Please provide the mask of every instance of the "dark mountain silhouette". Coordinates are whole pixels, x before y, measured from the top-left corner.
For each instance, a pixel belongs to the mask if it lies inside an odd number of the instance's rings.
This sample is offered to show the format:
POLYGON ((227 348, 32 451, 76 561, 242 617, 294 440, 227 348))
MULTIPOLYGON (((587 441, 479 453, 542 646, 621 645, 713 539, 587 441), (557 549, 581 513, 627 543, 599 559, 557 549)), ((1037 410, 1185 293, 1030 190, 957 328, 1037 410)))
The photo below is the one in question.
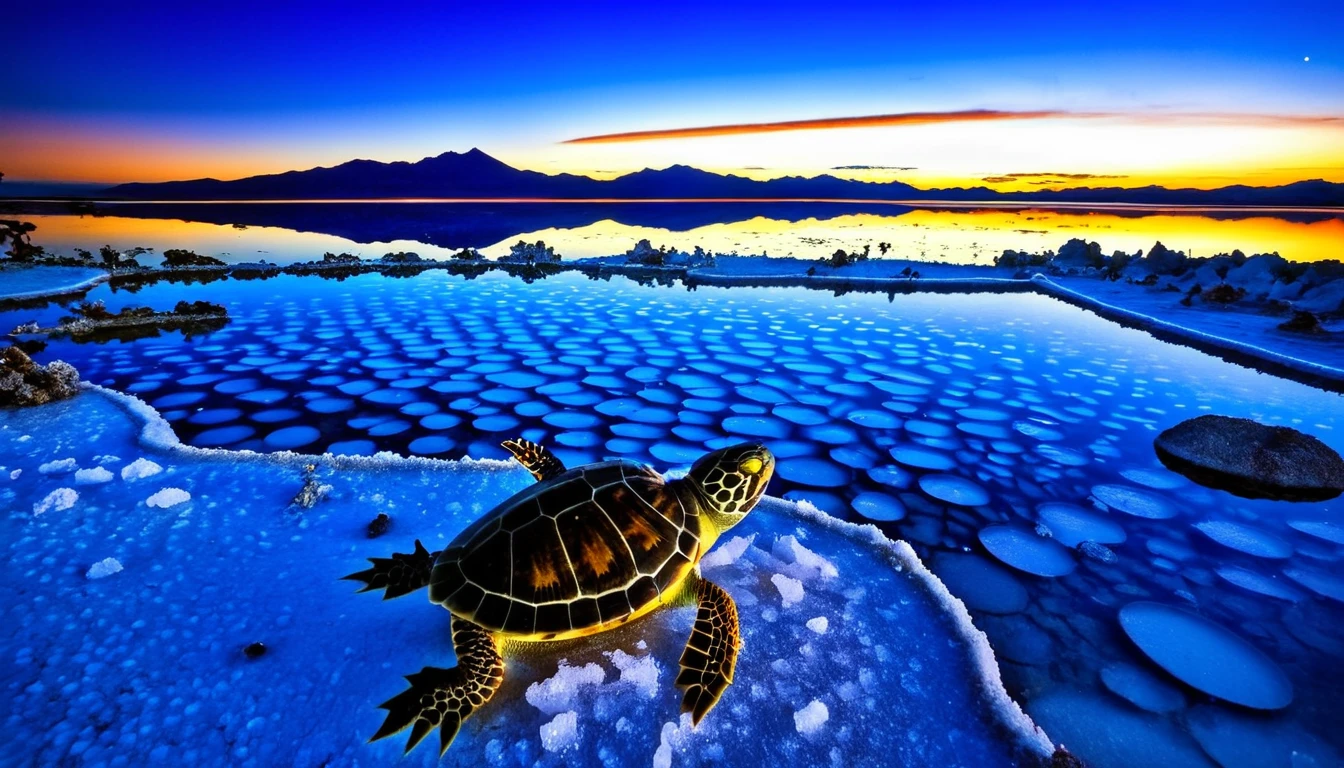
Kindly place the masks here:
POLYGON ((354 160, 336 166, 224 181, 214 179, 118 185, 104 190, 98 197, 125 200, 264 200, 432 198, 481 199, 499 198, 648 200, 653 199, 691 199, 914 200, 1065 203, 1113 203, 1179 205, 1344 206, 1344 185, 1321 180, 1305 181, 1277 187, 1231 186, 1213 190, 1113 187, 1002 193, 983 187, 921 190, 902 182, 862 182, 825 175, 814 177, 787 177, 765 181, 712 173, 678 164, 662 170, 647 169, 607 181, 571 174, 550 175, 514 168, 475 148, 465 153, 448 152, 413 163, 354 160))

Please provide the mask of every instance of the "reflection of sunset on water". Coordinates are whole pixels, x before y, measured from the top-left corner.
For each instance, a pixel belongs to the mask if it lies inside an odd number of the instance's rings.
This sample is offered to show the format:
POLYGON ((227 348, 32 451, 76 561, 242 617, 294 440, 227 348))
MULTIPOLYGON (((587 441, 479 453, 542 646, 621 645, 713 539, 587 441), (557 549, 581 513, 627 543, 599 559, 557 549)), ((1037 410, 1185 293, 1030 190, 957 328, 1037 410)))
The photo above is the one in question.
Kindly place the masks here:
MULTIPOLYGON (((585 226, 523 231, 492 244, 465 243, 433 244, 407 239, 362 244, 338 236, 273 227, 238 227, 168 219, 142 219, 112 216, 35 216, 35 241, 57 254, 109 244, 121 249, 143 246, 157 249, 186 248, 235 262, 264 260, 280 263, 318 259, 326 252, 347 252, 374 258, 390 251, 414 251, 427 258, 445 258, 461 246, 476 245, 489 257, 500 257, 517 240, 544 240, 569 259, 620 254, 640 239, 685 250, 698 246, 713 252, 822 258, 839 249, 858 250, 869 244, 875 257, 881 242, 891 243, 890 257, 986 264, 1006 249, 1038 252, 1057 249, 1071 237, 1097 241, 1105 253, 1146 251, 1157 241, 1200 258, 1239 249, 1246 254, 1277 252, 1290 260, 1311 261, 1344 257, 1344 218, 1333 217, 1309 223, 1291 221, 1262 213, 1245 214, 1243 218, 1215 218, 1205 215, 1158 212, 1129 215, 1101 211, 1009 210, 915 210, 889 215, 865 213, 788 221, 757 216, 734 222, 709 224, 682 231, 627 225, 608 218, 585 226)), ((453 216, 452 206, 445 206, 444 218, 453 216)))

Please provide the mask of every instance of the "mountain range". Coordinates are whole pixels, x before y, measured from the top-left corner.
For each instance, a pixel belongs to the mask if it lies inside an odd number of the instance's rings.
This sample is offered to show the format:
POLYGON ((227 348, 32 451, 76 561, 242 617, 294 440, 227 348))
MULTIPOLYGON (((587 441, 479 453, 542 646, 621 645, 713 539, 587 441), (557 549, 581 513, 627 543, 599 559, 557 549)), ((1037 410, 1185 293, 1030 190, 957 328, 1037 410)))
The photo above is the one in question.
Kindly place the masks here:
POLYGON ((822 175, 814 177, 786 177, 763 181, 713 173, 678 164, 662 170, 647 169, 606 181, 575 174, 551 175, 514 168, 475 148, 466 153, 447 152, 415 162, 354 160, 339 165, 224 181, 213 179, 124 184, 106 188, 92 197, 125 200, 223 200, 403 199, 407 198, 580 200, 721 199, 782 200, 931 200, 944 201, 1250 206, 1344 206, 1344 184, 1313 180, 1272 187, 1232 186, 1209 190, 1152 186, 1133 188, 1109 187, 1001 193, 986 187, 921 189, 899 181, 867 182, 822 175))

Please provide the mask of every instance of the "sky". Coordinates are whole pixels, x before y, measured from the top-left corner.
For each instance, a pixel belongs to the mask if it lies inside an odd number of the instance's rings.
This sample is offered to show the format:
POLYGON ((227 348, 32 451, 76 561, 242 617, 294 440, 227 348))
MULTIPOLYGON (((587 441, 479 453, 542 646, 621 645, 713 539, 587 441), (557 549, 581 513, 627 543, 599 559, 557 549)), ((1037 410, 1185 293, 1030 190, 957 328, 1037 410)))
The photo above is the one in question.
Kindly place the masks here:
POLYGON ((758 178, 829 173, 850 178, 905 181, 921 187, 986 185, 1002 191, 1077 186, 1276 184, 1311 178, 1344 179, 1344 2, 1274 2, 983 3, 813 2, 736 3, 721 1, 674 3, 443 3, 432 9, 395 3, 231 4, 229 10, 178 3, 22 3, 6 11, 5 86, 0 92, 0 167, 7 179, 114 183, 208 177, 229 178, 336 164, 350 159, 409 160, 477 147, 519 168, 605 177, 679 164, 758 178))

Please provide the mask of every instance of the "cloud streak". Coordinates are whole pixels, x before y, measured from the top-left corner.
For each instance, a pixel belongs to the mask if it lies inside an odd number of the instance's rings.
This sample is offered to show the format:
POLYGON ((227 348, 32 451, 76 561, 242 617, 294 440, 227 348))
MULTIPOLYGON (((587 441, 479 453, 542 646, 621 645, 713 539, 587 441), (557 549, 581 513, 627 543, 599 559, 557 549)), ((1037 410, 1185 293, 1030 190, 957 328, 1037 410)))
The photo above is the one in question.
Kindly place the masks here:
POLYGON ((597 144, 796 131, 921 125, 951 123, 1063 119, 1091 120, 1098 119, 1123 119, 1138 122, 1211 122, 1274 126, 1344 126, 1344 117, 1323 115, 1277 115, 1236 113, 1088 112, 1061 110, 1006 111, 980 109, 938 112, 915 112, 754 123, 744 123, 612 133, 579 137, 561 142, 565 144, 597 144))

